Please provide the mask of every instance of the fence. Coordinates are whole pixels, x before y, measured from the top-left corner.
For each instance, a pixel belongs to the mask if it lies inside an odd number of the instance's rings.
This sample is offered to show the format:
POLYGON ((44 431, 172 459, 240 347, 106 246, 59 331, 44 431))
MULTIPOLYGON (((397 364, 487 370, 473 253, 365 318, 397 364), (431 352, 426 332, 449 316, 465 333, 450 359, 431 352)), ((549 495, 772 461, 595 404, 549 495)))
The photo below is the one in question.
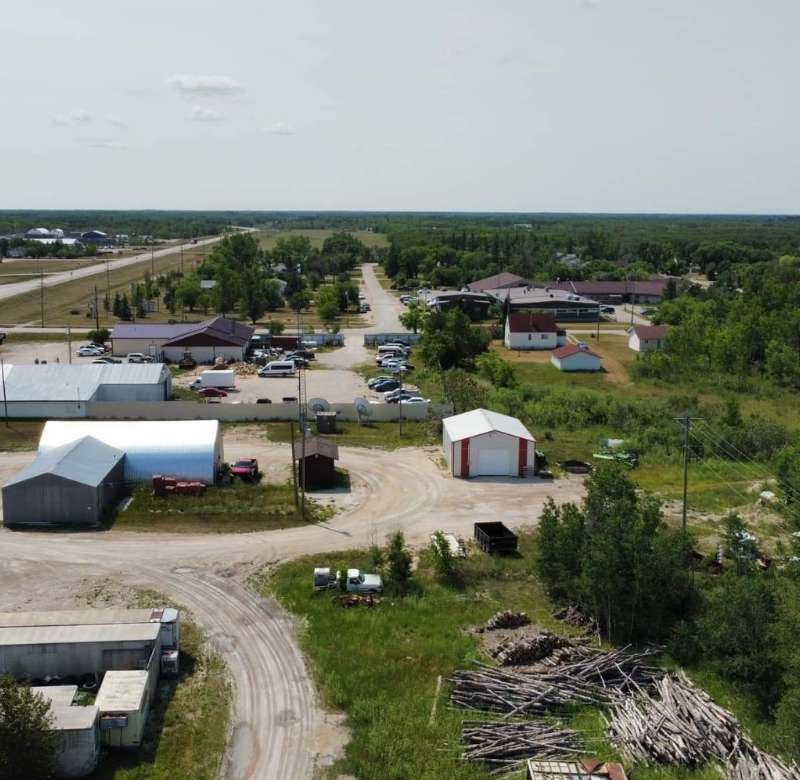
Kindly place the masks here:
MULTIPOLYGON (((144 402, 88 402, 84 404, 86 419, 122 420, 126 419, 163 420, 216 419, 222 421, 288 421, 298 419, 298 405, 294 403, 257 404, 253 403, 225 403, 213 404, 178 401, 144 402)), ((329 410, 337 413, 337 419, 345 421, 380 422, 398 421, 401 414, 404 420, 440 419, 452 413, 452 406, 445 404, 377 404, 369 404, 367 415, 360 415, 353 403, 332 403, 329 410)), ((310 420, 315 416, 310 410, 307 415, 310 420)))
POLYGON ((413 345, 418 344, 421 338, 421 334, 416 334, 408 332, 400 333, 373 333, 364 335, 364 342, 365 346, 379 346, 386 343, 397 342, 409 345, 413 345))

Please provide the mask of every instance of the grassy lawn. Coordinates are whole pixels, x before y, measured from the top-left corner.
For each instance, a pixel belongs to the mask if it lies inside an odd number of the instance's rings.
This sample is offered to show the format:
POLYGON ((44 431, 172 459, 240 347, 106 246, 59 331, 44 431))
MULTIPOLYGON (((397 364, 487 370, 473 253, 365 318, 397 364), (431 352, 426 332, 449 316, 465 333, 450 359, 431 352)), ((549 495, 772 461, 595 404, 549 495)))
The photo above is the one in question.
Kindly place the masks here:
MULTIPOLYGON (((43 342, 49 343, 60 342, 67 343, 67 338, 65 333, 40 332, 26 331, 9 331, 5 340, 6 344, 16 343, 43 342)), ((81 333, 77 334, 73 332, 72 338, 73 344, 79 344, 86 341, 86 333, 81 333)))
MULTIPOLYGON (((231 694, 225 665, 219 656, 207 647, 203 632, 187 617, 184 609, 181 622, 181 675, 175 680, 162 679, 145 732, 143 744, 138 750, 109 752, 102 759, 98 770, 90 776, 99 780, 172 780, 178 778, 191 778, 195 780, 215 780, 220 774, 227 736, 231 694)), ((168 601, 151 592, 143 592, 133 607, 164 606, 168 601)))
MULTIPOLYGON (((25 451, 36 450, 45 423, 41 421, 24 421, 12 420, 7 425, 0 420, 0 452, 15 451, 25 451)), ((2 414, 2 403, 0 403, 0 414, 2 414)))
MULTIPOLYGON (((342 446, 377 448, 388 450, 412 446, 420 447, 440 444, 442 438, 439 421, 402 421, 403 435, 400 435, 399 422, 369 422, 362 423, 337 421, 337 434, 323 434, 323 438, 329 438, 342 446)), ((291 442, 289 423, 280 422, 266 422, 267 437, 271 442, 291 442)), ((315 424, 311 423, 312 432, 316 434, 315 424)))
MULTIPOLYGON (((463 629, 484 622, 499 609, 524 610, 541 626, 564 633, 567 628, 551 620, 551 606, 532 571, 535 542, 531 535, 521 535, 519 559, 497 559, 475 551, 465 565, 464 587, 457 589, 437 583, 424 555, 416 574, 417 592, 404 598, 388 595, 380 606, 371 610, 343 609, 333 603, 329 594, 312 592, 308 576, 313 566, 327 565, 334 569, 357 565, 370 571, 369 558, 363 551, 308 557, 276 569, 262 585, 264 591, 276 594, 286 607, 304 620, 301 645, 311 661, 325 704, 347 712, 352 738, 344 757, 326 777, 348 774, 363 779, 423 777, 462 780, 487 777, 482 767, 462 762, 458 757, 461 722, 481 716, 476 712, 453 710, 448 706, 448 676, 481 656, 476 638, 463 629), (435 718, 430 719, 438 675, 446 682, 438 698, 435 718)), ((562 713, 567 725, 585 731, 590 754, 609 761, 620 758, 604 739, 600 711, 586 708, 562 713)), ((712 692, 744 713, 756 739, 765 737, 764 746, 769 748, 768 729, 757 721, 749 701, 731 693, 730 686, 719 685, 712 692)), ((712 778, 720 775, 712 768, 695 771, 637 768, 636 778, 712 778)))
POLYGON ((273 530, 317 522, 329 518, 332 510, 310 501, 307 506, 307 520, 303 520, 295 508, 292 484, 248 484, 236 479, 231 486, 210 488, 203 497, 182 496, 160 497, 154 496, 149 485, 141 485, 135 489, 132 501, 126 510, 118 513, 113 523, 114 530, 210 533, 222 533, 273 530))

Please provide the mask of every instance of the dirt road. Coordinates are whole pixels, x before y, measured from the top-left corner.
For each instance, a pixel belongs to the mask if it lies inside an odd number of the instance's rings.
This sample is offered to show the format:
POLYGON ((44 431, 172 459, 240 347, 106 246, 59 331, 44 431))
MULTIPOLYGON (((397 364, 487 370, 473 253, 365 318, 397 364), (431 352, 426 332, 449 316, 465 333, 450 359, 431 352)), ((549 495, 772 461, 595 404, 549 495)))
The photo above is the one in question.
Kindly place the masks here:
MULTIPOLYGON (((560 501, 577 499, 582 493, 582 482, 570 479, 553 483, 509 479, 460 481, 445 475, 438 464, 438 452, 410 448, 391 452, 342 447, 340 464, 351 471, 353 486, 348 506, 329 523, 272 532, 231 535, 138 534, 118 532, 69 534, 0 531, 0 605, 4 608, 41 608, 52 602, 49 593, 62 593, 86 578, 112 577, 123 584, 156 589, 186 606, 209 634, 230 668, 234 686, 231 741, 228 749, 226 778, 310 778, 317 763, 326 761, 345 740, 335 717, 325 714, 319 706, 294 639, 291 619, 274 601, 260 598, 248 586, 246 578, 263 567, 310 553, 345 549, 382 541, 391 531, 402 530, 413 545, 427 544, 432 532, 439 528, 469 536, 475 519, 502 516, 513 528, 534 523, 548 494, 560 501)), ((269 470, 279 470, 289 459, 288 445, 269 443, 251 429, 233 429, 226 437, 226 448, 252 452, 269 470)), ((0 478, 33 459, 33 452, 2 455, 0 478)))

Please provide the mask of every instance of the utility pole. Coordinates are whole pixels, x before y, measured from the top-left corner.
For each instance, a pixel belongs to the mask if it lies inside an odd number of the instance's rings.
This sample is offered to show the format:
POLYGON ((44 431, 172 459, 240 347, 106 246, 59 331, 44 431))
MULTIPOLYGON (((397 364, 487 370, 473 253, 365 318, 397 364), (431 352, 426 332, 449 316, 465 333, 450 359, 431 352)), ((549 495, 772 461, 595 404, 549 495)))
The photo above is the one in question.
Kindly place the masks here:
POLYGON ((297 471, 297 467, 295 455, 295 445, 294 422, 290 420, 290 436, 291 446, 292 468, 292 475, 295 511, 299 508, 298 488, 297 471))
POLYGON ((107 297, 109 301, 109 306, 111 305, 111 301, 110 274, 109 261, 107 257, 106 262, 106 273, 107 293, 107 297))
POLYGON ((154 259, 154 248, 152 244, 151 245, 151 275, 154 279, 155 276, 154 259))
POLYGON ((602 304, 598 303, 597 318, 596 341, 600 342, 599 341, 600 337, 600 332, 601 310, 601 305, 602 304))
POLYGON ((6 392, 5 379, 4 364, 2 359, 0 357, 0 378, 2 378, 2 386, 3 394, 4 410, 5 426, 9 427, 8 411, 7 406, 7 399, 6 392))
POLYGON ((45 321, 44 314, 44 272, 42 271, 40 275, 40 298, 41 320, 41 327, 44 328, 45 321))
POLYGON ((682 515, 682 529, 684 540, 686 540, 687 528, 688 485, 689 442, 690 430, 693 422, 705 419, 701 417, 692 417, 687 413, 683 417, 673 418, 677 423, 683 426, 684 430, 683 455, 683 492, 682 515))
POLYGON ((72 364, 71 336, 71 327, 67 325, 66 335, 67 333, 68 349, 68 358, 69 364, 72 364))
POLYGON ((100 329, 99 308, 98 303, 98 298, 97 287, 95 284, 94 289, 94 298, 95 320, 96 330, 99 331, 100 329))

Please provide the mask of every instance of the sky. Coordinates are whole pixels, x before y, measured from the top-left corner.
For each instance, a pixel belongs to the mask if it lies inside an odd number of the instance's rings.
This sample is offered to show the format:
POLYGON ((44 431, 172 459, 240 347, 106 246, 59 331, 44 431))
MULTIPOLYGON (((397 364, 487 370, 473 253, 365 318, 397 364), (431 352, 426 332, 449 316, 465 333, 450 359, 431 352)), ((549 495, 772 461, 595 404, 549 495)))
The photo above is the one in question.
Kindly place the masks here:
POLYGON ((0 208, 112 208, 578 212, 800 213, 800 103, 797 99, 800 4, 793 0, 408 0, 282 0, 30 0, 6 5, 0 17, 1 62, 0 73, 0 208))

